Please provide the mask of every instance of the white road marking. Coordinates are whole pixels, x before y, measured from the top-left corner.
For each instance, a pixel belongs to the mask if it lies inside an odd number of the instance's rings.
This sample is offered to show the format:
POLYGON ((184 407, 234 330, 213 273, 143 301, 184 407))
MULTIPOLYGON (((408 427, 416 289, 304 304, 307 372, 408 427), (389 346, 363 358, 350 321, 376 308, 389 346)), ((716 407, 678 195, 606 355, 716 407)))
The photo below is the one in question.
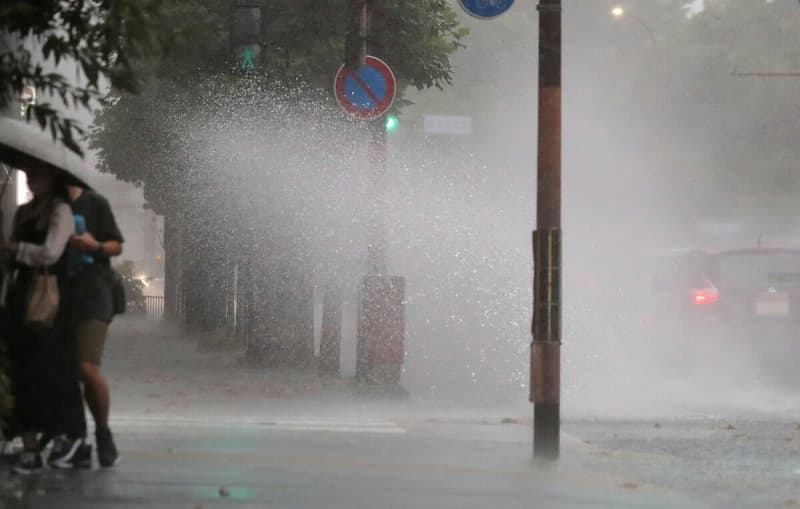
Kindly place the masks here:
POLYGON ((290 419, 222 418, 218 417, 200 418, 176 417, 165 416, 149 417, 118 415, 112 417, 112 427, 117 428, 151 428, 155 431, 160 427, 213 428, 227 427, 232 428, 244 428, 281 431, 306 431, 352 433, 399 434, 407 433, 404 428, 391 421, 368 419, 290 419))

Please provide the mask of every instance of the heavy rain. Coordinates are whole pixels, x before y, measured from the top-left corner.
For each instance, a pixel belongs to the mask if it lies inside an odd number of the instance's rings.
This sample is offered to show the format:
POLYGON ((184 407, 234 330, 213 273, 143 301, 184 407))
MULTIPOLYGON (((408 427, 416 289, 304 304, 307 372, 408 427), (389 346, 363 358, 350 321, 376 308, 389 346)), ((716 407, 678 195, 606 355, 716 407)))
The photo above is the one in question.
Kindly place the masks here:
POLYGON ((35 17, 26 1, 0 6, 0 160, 2 164, 3 284, 1 321, 26 327, 2 324, 0 358, 0 507, 424 507, 800 507, 800 396, 797 392, 800 313, 800 223, 797 218, 796 96, 800 89, 800 4, 789 0, 340 0, 325 2, 274 0, 123 0, 116 7, 94 2, 47 2, 35 17), (43 165, 57 177, 77 176, 88 195, 104 197, 124 243, 89 219, 90 249, 80 248, 80 199, 69 195, 76 224, 63 250, 57 315, 43 343, 64 345, 64 358, 41 354, 54 379, 34 377, 33 339, 22 345, 31 307, 19 317, 13 302, 27 246, 18 218, 43 200, 35 179, 43 165), (106 263, 125 290, 125 312, 109 311, 97 356, 85 359, 83 301, 80 271, 70 265, 83 249, 93 270, 106 263), (84 430, 72 434, 66 386, 83 390, 84 430), (92 372, 107 382, 110 405, 103 406, 92 372), (35 407, 44 407, 47 419, 29 418, 35 407))

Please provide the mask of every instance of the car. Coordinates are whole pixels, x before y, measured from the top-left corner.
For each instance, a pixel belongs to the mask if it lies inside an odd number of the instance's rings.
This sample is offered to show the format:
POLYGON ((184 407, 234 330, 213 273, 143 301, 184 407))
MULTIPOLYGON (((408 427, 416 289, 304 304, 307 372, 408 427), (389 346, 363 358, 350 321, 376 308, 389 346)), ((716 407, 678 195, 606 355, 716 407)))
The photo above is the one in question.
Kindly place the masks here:
POLYGON ((702 345, 714 344, 716 355, 724 357, 730 348, 750 348, 749 354, 755 361, 766 361, 774 366, 776 362, 798 372, 792 364, 800 350, 800 249, 759 247, 718 251, 720 252, 689 251, 662 263, 653 279, 654 306, 653 311, 654 325, 664 339, 686 349, 690 353, 702 345))
POLYGON ((713 317, 724 320, 737 328, 743 326, 764 326, 779 323, 791 327, 800 324, 800 249, 776 248, 751 248, 708 253, 701 251, 692 251, 680 257, 675 264, 658 274, 654 279, 653 288, 657 298, 673 318, 695 322, 713 317))

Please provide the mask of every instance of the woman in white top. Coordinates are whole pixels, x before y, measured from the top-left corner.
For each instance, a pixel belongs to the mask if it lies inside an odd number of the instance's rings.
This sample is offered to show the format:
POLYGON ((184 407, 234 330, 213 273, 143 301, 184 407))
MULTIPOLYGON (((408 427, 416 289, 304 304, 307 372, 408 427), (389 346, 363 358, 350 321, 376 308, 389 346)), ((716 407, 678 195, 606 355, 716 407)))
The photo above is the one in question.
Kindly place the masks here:
MULTIPOLYGON (((72 391, 80 391, 75 361, 68 344, 69 315, 62 311, 69 308, 62 301, 67 296, 66 247, 74 231, 74 221, 68 201, 67 186, 67 174, 46 164, 30 162, 24 169, 33 197, 32 201, 20 207, 15 214, 11 241, 4 250, 10 261, 11 282, 4 311, 3 338, 7 342, 14 406, 7 433, 22 436, 24 450, 13 468, 17 473, 26 474, 43 469, 43 460, 38 449, 37 435, 56 436, 65 433, 62 403, 72 391), (43 269, 57 276, 62 304, 52 327, 34 327, 25 321, 29 293, 35 274, 43 269)), ((79 422, 71 433, 80 435, 81 431, 79 422)))

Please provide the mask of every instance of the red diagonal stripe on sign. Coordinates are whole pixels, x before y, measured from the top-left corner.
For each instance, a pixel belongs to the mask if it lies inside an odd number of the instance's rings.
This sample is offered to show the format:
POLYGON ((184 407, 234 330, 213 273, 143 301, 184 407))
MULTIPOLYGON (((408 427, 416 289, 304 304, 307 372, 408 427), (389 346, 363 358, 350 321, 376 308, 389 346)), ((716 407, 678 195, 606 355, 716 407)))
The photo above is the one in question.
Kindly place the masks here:
POLYGON ((368 95, 372 99, 376 106, 379 106, 382 102, 382 100, 378 98, 365 82, 360 78, 357 73, 352 70, 348 69, 348 75, 352 77, 356 82, 368 95))

